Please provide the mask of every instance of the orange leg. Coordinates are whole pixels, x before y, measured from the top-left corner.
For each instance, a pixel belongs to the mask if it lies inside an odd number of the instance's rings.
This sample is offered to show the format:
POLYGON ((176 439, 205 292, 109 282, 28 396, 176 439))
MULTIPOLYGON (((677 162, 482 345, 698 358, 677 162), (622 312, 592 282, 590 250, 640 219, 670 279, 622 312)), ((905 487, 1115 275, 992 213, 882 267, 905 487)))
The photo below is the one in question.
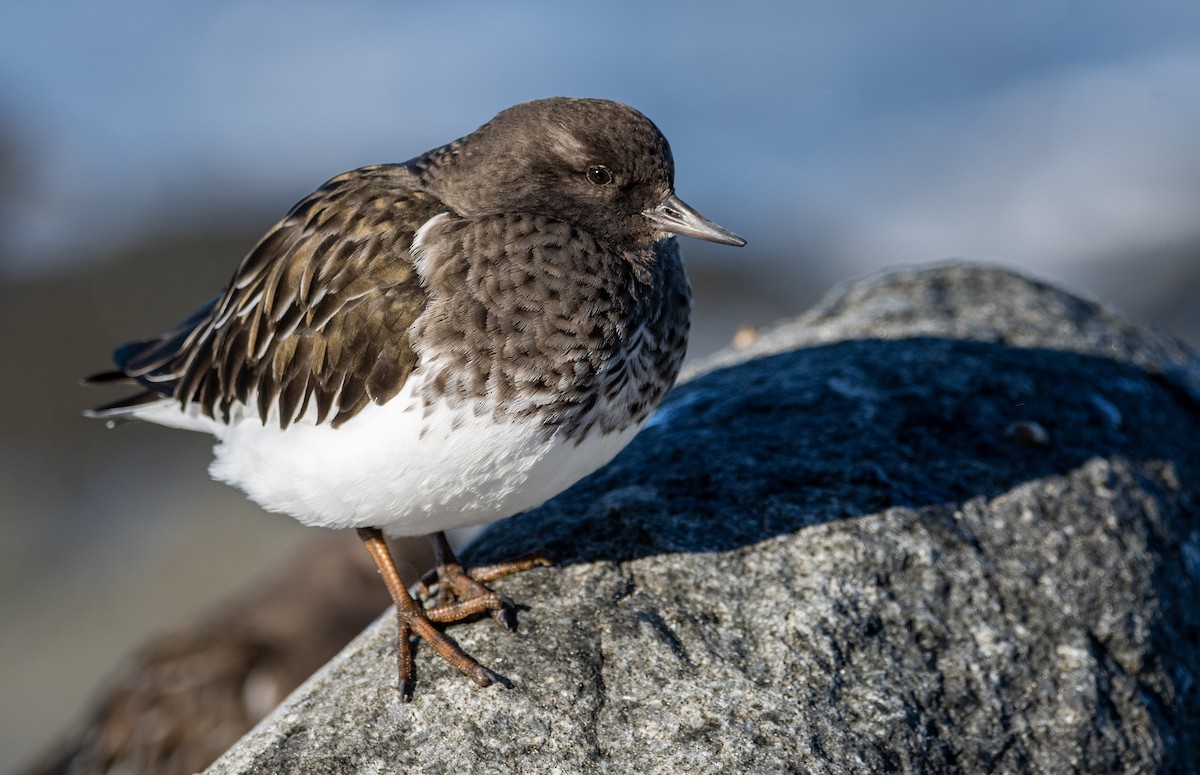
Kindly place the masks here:
POLYGON ((453 642, 437 629, 422 607, 415 602, 403 584, 381 530, 375 528, 358 528, 358 535, 375 562, 396 607, 398 630, 399 691, 405 702, 411 698, 415 680, 411 636, 420 636, 451 665, 483 688, 494 682, 506 683, 501 677, 484 667, 467 655, 453 642))

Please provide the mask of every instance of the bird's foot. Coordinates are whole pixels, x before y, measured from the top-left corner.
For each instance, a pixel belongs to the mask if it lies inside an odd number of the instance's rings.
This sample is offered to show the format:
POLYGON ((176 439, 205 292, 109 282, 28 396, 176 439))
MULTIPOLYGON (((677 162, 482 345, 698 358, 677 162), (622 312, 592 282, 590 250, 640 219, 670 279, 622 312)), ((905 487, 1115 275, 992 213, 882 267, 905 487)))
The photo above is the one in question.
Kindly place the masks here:
MULTIPOLYGON (((427 613, 411 596, 403 584, 381 530, 373 528, 359 528, 358 533, 364 545, 372 556, 396 605, 397 625, 398 684, 401 698, 405 701, 410 701, 415 684, 415 674, 413 654, 413 636, 420 637, 452 666, 483 688, 495 682, 509 687, 509 682, 498 674, 484 667, 464 652, 449 638, 441 632, 427 613)), ((435 621, 453 621, 453 619, 439 619, 435 621)))
POLYGON ((410 610, 397 609, 397 619, 398 687, 401 698, 406 702, 411 700, 415 682, 415 670, 413 656, 413 635, 421 638, 453 667, 473 681, 477 686, 486 687, 495 682, 510 687, 510 681, 482 665, 464 652, 435 626, 434 621, 418 608, 410 610))
POLYGON ((544 553, 536 552, 512 561, 466 569, 458 561, 442 533, 438 533, 431 537, 439 564, 421 579, 420 590, 423 595, 429 595, 433 583, 437 585, 437 596, 433 607, 424 610, 430 620, 441 623, 457 622, 487 610, 498 623, 510 630, 516 630, 515 604, 511 599, 490 589, 486 584, 501 577, 533 568, 553 564, 544 553))

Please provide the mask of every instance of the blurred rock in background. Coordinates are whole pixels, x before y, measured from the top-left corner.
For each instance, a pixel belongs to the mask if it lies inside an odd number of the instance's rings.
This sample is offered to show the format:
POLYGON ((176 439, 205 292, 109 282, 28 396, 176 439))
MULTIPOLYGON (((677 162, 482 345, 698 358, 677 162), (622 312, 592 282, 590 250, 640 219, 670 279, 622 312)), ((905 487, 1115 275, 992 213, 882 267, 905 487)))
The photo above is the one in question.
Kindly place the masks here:
MULTIPOLYGON (((205 768, 391 603, 359 541, 349 533, 338 533, 336 538, 327 535, 297 555, 284 571, 199 620, 154 640, 109 679, 97 707, 30 772, 45 775, 133 772, 186 775, 205 768)), ((423 539, 402 541, 396 548, 400 569, 411 583, 433 559, 423 539)))

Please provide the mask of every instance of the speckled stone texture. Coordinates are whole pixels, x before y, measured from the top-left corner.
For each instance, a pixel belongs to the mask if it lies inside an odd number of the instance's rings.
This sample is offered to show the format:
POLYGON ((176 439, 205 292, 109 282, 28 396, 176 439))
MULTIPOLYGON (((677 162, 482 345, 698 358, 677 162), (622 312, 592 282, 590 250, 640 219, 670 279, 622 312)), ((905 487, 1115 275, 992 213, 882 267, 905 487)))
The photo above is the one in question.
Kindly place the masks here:
POLYGON ((384 616, 208 771, 212 773, 761 772, 1196 772, 1200 734, 1200 361, 1184 347, 1092 302, 996 268, 949 265, 888 273, 845 286, 804 316, 702 366, 671 394, 657 418, 614 463, 542 508, 489 528, 466 555, 473 562, 493 561, 544 546, 562 564, 500 581, 496 587, 526 606, 516 636, 485 619, 448 630, 468 652, 512 681, 513 688, 477 689, 422 647, 415 701, 404 705, 395 692, 394 619, 384 616))

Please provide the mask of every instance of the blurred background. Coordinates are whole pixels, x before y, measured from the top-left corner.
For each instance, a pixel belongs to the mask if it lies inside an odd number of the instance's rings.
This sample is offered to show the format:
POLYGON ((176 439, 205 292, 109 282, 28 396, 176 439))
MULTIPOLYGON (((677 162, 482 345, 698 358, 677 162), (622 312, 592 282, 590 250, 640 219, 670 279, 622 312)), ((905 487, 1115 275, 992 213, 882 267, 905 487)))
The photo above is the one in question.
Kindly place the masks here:
POLYGON ((1007 264, 1100 297, 1197 345, 1200 329, 1200 4, 1117 0, 966 2, 612 2, 593 7, 527 3, 253 0, 182 3, 49 1, 7 3, 0 28, 0 525, 0 772, 28 761, 81 712, 106 675, 146 638, 195 619, 215 602, 278 568, 314 535, 284 517, 264 513, 205 475, 210 443, 200 436, 151 427, 105 428, 78 413, 115 393, 77 387, 77 377, 106 367, 112 346, 171 326, 221 287, 246 249, 293 203, 335 173, 366 164, 406 159, 470 131, 509 104, 552 95, 599 96, 628 102, 652 117, 673 144, 679 194, 706 215, 749 239, 741 251, 688 241, 684 246, 697 295, 692 357, 714 352, 743 324, 764 325, 802 310, 833 284, 886 265, 965 257, 1007 264))

